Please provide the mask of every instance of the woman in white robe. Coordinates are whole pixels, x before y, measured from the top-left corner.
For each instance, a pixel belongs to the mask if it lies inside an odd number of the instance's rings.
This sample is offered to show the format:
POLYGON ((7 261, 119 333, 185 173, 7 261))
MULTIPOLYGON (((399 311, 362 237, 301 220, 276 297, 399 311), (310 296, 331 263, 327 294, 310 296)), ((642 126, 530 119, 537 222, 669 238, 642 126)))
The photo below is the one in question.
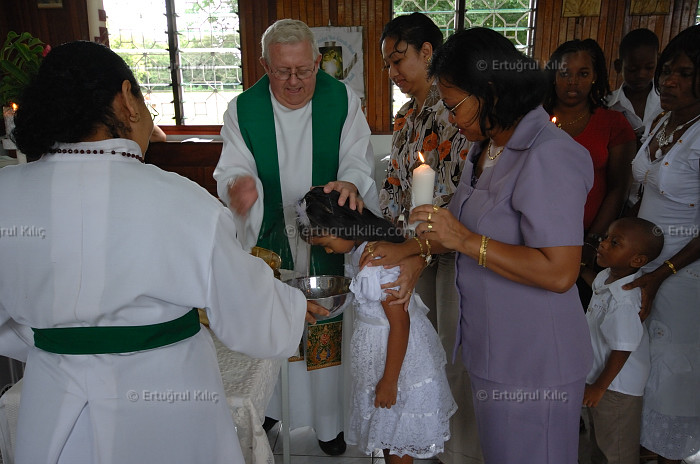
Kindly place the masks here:
POLYGON ((257 357, 287 357, 295 350, 302 332, 308 304, 301 292, 276 281, 266 264, 241 249, 231 213, 206 191, 185 178, 142 163, 153 125, 136 79, 121 58, 102 45, 78 41, 54 48, 45 58, 35 81, 27 88, 16 118, 15 141, 22 151, 40 160, 0 171, 0 197, 11 201, 0 202, 0 227, 5 232, 0 240, 0 351, 27 362, 19 414, 15 463, 244 463, 226 400, 212 339, 192 318, 192 308, 205 308, 213 331, 229 348, 257 357), (25 333, 28 326, 35 329, 35 341, 25 333))

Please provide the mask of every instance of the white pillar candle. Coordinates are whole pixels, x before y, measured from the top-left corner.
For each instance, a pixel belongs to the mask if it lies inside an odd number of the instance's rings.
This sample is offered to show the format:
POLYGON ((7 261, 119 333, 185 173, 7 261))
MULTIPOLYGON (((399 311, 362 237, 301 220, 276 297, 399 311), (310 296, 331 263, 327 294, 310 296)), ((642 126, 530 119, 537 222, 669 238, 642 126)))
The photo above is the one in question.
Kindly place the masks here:
POLYGON ((426 204, 432 204, 434 192, 435 172, 428 164, 423 163, 413 170, 412 191, 412 206, 414 207, 426 204))
POLYGON ((9 137, 10 133, 15 127, 14 121, 15 109, 9 106, 3 106, 3 112, 5 128, 6 136, 9 137))

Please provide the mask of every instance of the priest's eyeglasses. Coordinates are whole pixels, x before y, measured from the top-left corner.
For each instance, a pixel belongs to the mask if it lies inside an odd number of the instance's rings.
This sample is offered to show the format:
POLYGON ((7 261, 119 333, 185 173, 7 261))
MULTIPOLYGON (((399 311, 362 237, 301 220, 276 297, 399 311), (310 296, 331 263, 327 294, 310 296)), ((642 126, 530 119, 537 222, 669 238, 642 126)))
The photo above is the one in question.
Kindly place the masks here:
POLYGON ((312 76, 316 69, 315 63, 312 68, 304 67, 296 68, 295 72, 290 69, 283 68, 272 71, 271 73, 276 79, 285 81, 291 78, 292 75, 295 75, 297 79, 302 80, 308 79, 312 76))

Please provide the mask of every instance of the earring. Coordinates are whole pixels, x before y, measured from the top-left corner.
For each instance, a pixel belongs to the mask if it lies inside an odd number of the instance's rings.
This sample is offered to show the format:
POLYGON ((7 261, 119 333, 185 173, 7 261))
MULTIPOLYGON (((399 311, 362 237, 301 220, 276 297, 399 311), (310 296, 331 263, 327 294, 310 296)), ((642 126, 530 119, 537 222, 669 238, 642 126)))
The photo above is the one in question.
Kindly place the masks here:
POLYGON ((139 113, 135 113, 135 115, 131 115, 129 116, 129 120, 134 123, 138 123, 140 121, 140 117, 139 113))

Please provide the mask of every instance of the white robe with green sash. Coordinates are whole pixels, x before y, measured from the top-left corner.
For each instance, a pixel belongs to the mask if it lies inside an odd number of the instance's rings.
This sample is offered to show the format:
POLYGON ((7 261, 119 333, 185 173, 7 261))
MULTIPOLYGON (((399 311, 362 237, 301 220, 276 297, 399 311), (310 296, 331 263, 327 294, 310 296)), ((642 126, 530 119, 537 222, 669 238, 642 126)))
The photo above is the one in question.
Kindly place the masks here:
POLYGON ((244 464, 225 395, 214 346, 207 330, 160 348, 128 353, 70 355, 54 354, 28 345, 17 335, 17 325, 38 328, 152 325, 176 319, 196 307, 205 308, 215 335, 231 349, 256 357, 286 357, 293 353, 302 334, 306 304, 303 294, 275 280, 269 266, 241 249, 230 212, 198 185, 182 177, 119 155, 122 151, 141 155, 139 146, 131 140, 117 139, 64 146, 75 153, 46 155, 39 161, 0 169, 0 197, 15 199, 0 203, 0 285, 0 354, 27 360, 18 421, 15 460, 17 464, 59 463, 244 464), (78 154, 82 149, 103 150, 105 154, 78 154), (17 225, 17 234, 7 234, 17 225))
MULTIPOLYGON (((291 428, 313 426, 320 440, 327 441, 335 438, 344 428, 343 404, 346 400, 343 388, 343 373, 350 364, 307 371, 305 362, 290 363, 290 380, 291 428)), ((285 221, 288 231, 296 231, 294 205, 312 186, 312 104, 293 110, 284 107, 271 95, 275 122, 282 200, 285 206, 285 221)), ((263 189, 259 179, 255 160, 242 137, 238 122, 237 97, 229 103, 221 133, 224 141, 221 158, 214 173, 220 199, 229 204, 227 189, 229 182, 240 176, 250 175, 255 179, 259 198, 245 217, 234 215, 239 233, 239 239, 244 247, 252 247, 256 243, 263 216, 263 189)), ((346 86, 348 98, 348 115, 341 133, 337 179, 354 183, 369 209, 378 212, 378 198, 374 177, 374 155, 369 139, 371 133, 357 96, 346 86)), ((292 233, 289 237, 289 243, 295 262, 295 271, 307 275, 309 245, 292 233)), ((280 394, 277 388, 268 408, 267 415, 276 418, 281 418, 280 394)), ((350 322, 346 316, 343 329, 344 334, 352 334, 350 322)))

